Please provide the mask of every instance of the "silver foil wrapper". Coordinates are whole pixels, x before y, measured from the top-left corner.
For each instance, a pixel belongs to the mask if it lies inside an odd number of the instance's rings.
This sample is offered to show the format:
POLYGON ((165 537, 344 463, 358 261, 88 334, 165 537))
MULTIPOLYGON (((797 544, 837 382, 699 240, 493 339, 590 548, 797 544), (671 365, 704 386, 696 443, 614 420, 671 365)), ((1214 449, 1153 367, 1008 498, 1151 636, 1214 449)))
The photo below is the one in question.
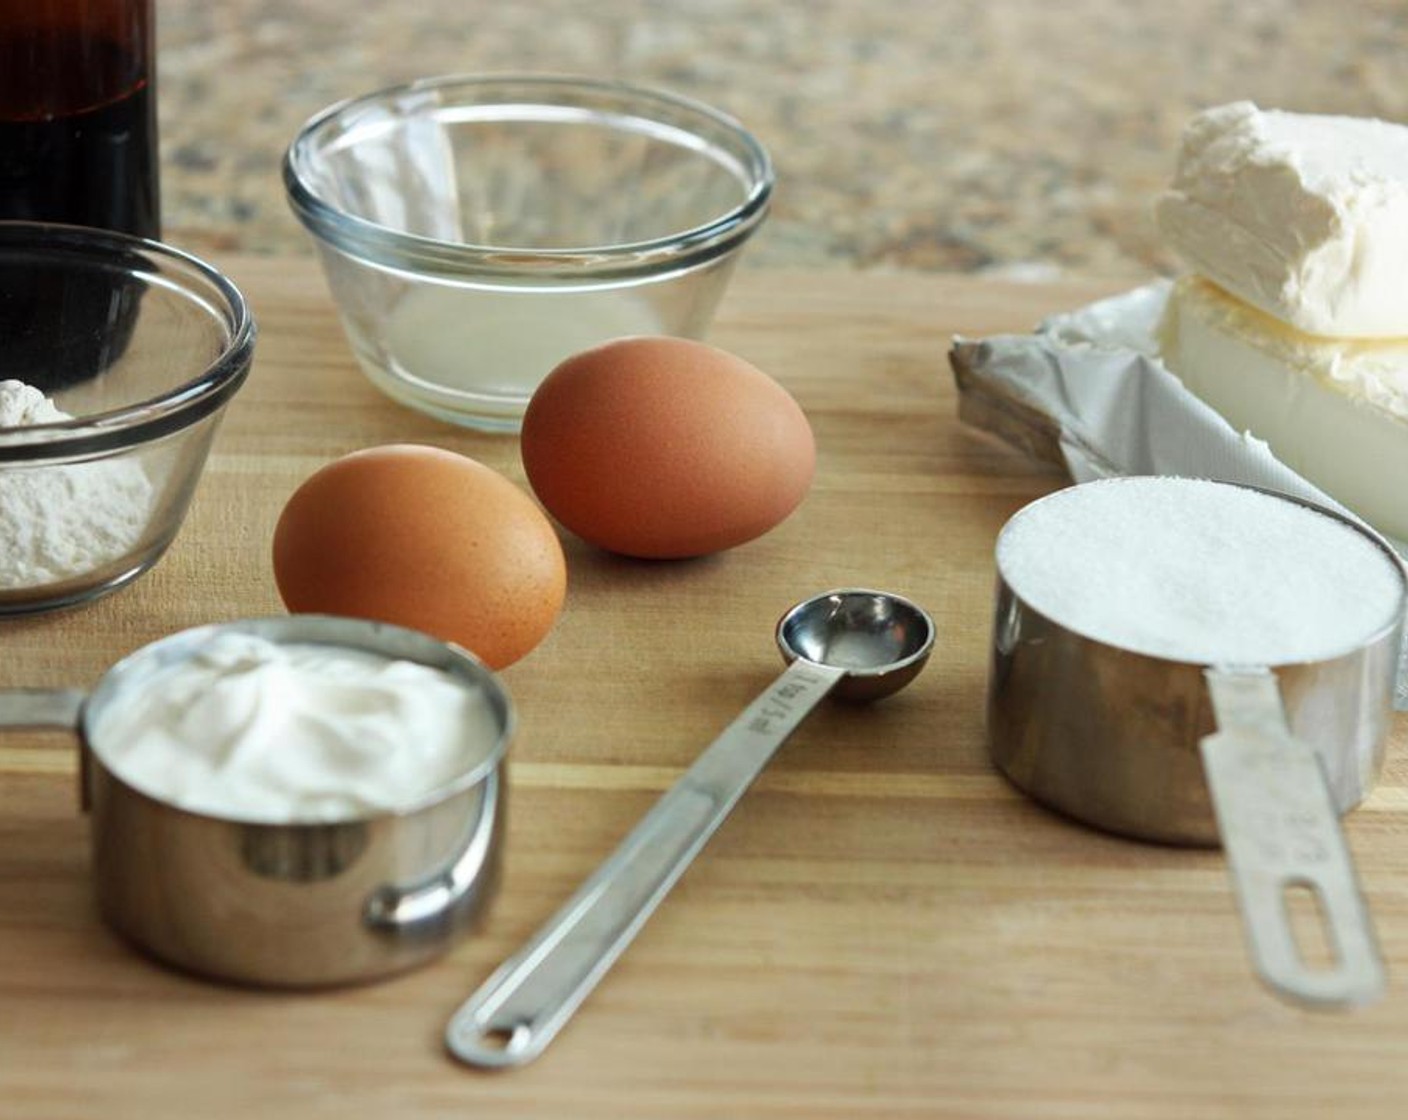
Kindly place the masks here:
MULTIPOLYGON (((1171 285, 1159 281, 1044 320, 1033 333, 971 340, 956 336, 948 356, 959 394, 959 416, 964 422, 991 433, 1030 457, 1063 467, 1076 483, 1113 476, 1161 474, 1215 479, 1264 487, 1313 502, 1350 517, 1355 515, 1276 458, 1264 442, 1236 429, 1189 391, 1158 359, 1157 328, 1171 285)), ((1399 667, 1395 706, 1408 710, 1408 647, 1399 667)), ((1389 539, 1401 557, 1408 556, 1408 544, 1389 539)))

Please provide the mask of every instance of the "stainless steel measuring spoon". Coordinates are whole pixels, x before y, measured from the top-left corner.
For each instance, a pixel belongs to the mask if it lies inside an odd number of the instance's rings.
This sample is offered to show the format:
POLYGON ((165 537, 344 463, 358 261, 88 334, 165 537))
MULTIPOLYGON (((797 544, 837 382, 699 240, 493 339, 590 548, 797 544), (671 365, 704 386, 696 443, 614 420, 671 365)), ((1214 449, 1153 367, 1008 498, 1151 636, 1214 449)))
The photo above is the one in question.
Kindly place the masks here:
POLYGON ((877 700, 907 685, 927 662, 935 637, 933 621, 919 606, 898 596, 860 588, 826 592, 794 606, 776 625, 776 641, 790 667, 715 740, 565 904, 456 1011, 446 1030, 446 1044, 454 1056, 471 1065, 499 1068, 522 1065, 539 1056, 613 964, 786 739, 827 694, 858 702, 877 700))

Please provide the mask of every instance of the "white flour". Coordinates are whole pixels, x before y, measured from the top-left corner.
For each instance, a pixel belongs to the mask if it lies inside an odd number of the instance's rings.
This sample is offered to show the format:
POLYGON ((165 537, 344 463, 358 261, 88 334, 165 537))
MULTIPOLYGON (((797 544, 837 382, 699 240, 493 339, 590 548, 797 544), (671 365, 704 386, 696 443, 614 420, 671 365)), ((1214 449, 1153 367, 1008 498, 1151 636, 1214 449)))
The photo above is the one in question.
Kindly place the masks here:
MULTIPOLYGON (((0 474, 0 591, 25 589, 81 576, 122 557, 136 545, 146 526, 154 498, 152 484, 139 463, 129 460, 105 460, 88 463, 5 468, 0 474)), ((0 380, 0 429, 22 427, 71 419, 37 389, 17 380, 0 380)))

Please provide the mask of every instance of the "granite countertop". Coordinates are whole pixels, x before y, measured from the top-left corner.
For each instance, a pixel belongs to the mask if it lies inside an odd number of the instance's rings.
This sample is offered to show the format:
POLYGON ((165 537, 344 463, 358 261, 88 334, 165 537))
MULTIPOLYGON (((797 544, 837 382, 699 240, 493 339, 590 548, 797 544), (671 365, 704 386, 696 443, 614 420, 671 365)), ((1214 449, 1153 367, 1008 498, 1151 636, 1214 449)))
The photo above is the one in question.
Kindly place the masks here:
POLYGON ((545 71, 622 78, 694 96, 739 116, 770 148, 780 178, 773 215, 748 251, 750 265, 951 271, 1040 279, 1070 274, 1135 278, 1174 267, 1149 222, 1149 201, 1169 174, 1180 128, 1198 107, 1243 98, 1271 107, 1408 120, 1408 7, 1399 0, 1066 0, 884 0, 875 4, 832 0, 537 0, 509 4, 476 0, 298 0, 158 0, 165 238, 192 250, 308 251, 307 239, 285 206, 278 170, 282 151, 305 118, 335 100, 414 77, 451 72, 545 71))

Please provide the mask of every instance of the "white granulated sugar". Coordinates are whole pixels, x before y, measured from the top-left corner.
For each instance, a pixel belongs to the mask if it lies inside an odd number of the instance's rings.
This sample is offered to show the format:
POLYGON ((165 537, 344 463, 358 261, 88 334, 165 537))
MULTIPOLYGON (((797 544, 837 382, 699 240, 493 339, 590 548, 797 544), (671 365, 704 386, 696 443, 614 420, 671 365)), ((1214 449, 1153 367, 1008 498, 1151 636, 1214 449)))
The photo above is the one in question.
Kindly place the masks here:
MULTIPOLYGON (((85 575, 121 558, 137 544, 148 522, 154 496, 152 485, 141 465, 133 460, 107 460, 84 463, 8 467, 0 471, 0 592, 37 587, 85 575)), ((0 428, 22 427, 71 419, 37 389, 16 380, 0 381, 0 428)))
POLYGON ((1020 511, 1001 532, 997 548, 998 568, 1013 591, 1039 612, 1081 635, 1139 653, 1205 665, 1271 665, 1324 659, 1345 653, 1371 638, 1401 611, 1405 587, 1397 565, 1369 539, 1330 516, 1258 491, 1211 481, 1160 476, 1099 481, 1063 490, 1020 511))

